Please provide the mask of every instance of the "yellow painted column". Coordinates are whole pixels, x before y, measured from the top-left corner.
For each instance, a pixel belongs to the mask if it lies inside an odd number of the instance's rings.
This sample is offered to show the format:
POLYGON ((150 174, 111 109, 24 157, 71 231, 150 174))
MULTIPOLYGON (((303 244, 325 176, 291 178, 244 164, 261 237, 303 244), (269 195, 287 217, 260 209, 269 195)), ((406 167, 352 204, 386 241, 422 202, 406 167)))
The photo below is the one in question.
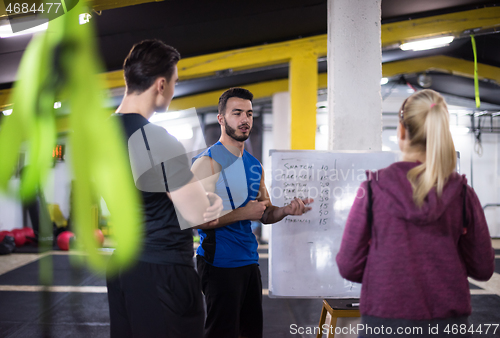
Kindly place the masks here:
MULTIPOLYGON (((318 82, 317 55, 312 52, 293 56, 290 61, 289 74, 289 88, 291 104, 291 132, 290 137, 292 150, 298 150, 315 149, 315 141, 317 125, 316 122, 316 110, 318 86, 318 82)), ((278 128, 281 126, 274 126, 278 128)))

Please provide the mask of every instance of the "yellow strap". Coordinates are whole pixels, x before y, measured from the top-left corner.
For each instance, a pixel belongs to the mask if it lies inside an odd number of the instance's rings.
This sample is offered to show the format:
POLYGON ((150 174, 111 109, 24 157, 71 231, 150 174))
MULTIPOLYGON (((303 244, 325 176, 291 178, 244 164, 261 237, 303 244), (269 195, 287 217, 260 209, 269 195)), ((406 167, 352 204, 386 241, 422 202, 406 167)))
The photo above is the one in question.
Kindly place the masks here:
POLYGON ((475 40, 474 35, 470 35, 471 37, 471 42, 473 50, 474 60, 474 78, 475 96, 476 108, 480 109, 480 96, 479 91, 478 74, 477 53, 475 40))

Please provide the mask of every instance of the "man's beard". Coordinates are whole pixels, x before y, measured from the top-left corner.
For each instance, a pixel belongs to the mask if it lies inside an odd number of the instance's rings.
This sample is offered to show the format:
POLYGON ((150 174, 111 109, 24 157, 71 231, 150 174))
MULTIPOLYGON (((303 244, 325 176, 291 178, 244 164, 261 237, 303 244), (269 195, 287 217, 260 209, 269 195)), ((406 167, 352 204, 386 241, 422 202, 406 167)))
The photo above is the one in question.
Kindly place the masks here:
POLYGON ((230 137, 239 142, 243 142, 247 140, 250 134, 251 130, 251 128, 250 127, 247 135, 236 136, 236 130, 229 126, 224 116, 225 128, 226 134, 230 137))

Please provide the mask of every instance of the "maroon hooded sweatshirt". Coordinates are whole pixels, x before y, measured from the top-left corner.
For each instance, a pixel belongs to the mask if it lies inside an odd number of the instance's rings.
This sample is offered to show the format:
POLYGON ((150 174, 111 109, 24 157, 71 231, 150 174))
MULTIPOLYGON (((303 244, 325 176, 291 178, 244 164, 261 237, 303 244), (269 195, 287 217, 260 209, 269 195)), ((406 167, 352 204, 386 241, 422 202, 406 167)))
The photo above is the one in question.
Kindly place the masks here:
POLYGON ((477 196, 472 188, 468 186, 465 176, 454 173, 450 176, 443 190, 443 195, 439 199, 434 188, 430 191, 420 209, 413 202, 411 185, 407 177, 408 171, 419 164, 411 162, 398 162, 384 169, 370 173, 372 196, 372 226, 368 222, 367 180, 362 183, 346 223, 340 250, 336 258, 340 274, 350 281, 362 283, 360 309, 361 315, 382 318, 417 320, 426 320, 464 317, 471 314, 470 294, 467 276, 483 281, 488 280, 494 272, 494 252, 483 210, 477 196), (464 221, 464 185, 466 186, 465 215, 464 221), (468 230, 464 236, 464 226, 468 230))

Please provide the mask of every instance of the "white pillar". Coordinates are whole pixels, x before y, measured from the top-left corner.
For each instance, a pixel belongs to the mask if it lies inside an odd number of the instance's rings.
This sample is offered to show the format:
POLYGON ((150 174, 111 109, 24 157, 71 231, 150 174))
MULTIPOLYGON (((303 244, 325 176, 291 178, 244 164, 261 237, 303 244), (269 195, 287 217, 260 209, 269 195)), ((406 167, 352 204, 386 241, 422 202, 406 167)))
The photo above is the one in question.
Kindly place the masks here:
POLYGON ((381 0, 328 0, 328 98, 329 120, 329 150, 382 150, 382 106, 380 80, 382 75, 381 58, 381 0))
POLYGON ((291 122, 290 97, 289 92, 280 92, 274 94, 272 98, 272 105, 273 127, 273 137, 274 149, 287 150, 291 149, 291 142, 290 138, 291 122))
MULTIPOLYGON (((263 136, 263 164, 265 172, 265 185, 272 194, 271 185, 272 181, 271 158, 269 155, 269 149, 290 150, 291 148, 291 119, 290 96, 290 92, 279 92, 272 95, 272 137, 269 143, 267 133, 265 130, 263 136)), ((271 230, 271 224, 262 224, 262 239, 269 241, 271 230)), ((266 124, 265 119, 263 124, 266 124)))

